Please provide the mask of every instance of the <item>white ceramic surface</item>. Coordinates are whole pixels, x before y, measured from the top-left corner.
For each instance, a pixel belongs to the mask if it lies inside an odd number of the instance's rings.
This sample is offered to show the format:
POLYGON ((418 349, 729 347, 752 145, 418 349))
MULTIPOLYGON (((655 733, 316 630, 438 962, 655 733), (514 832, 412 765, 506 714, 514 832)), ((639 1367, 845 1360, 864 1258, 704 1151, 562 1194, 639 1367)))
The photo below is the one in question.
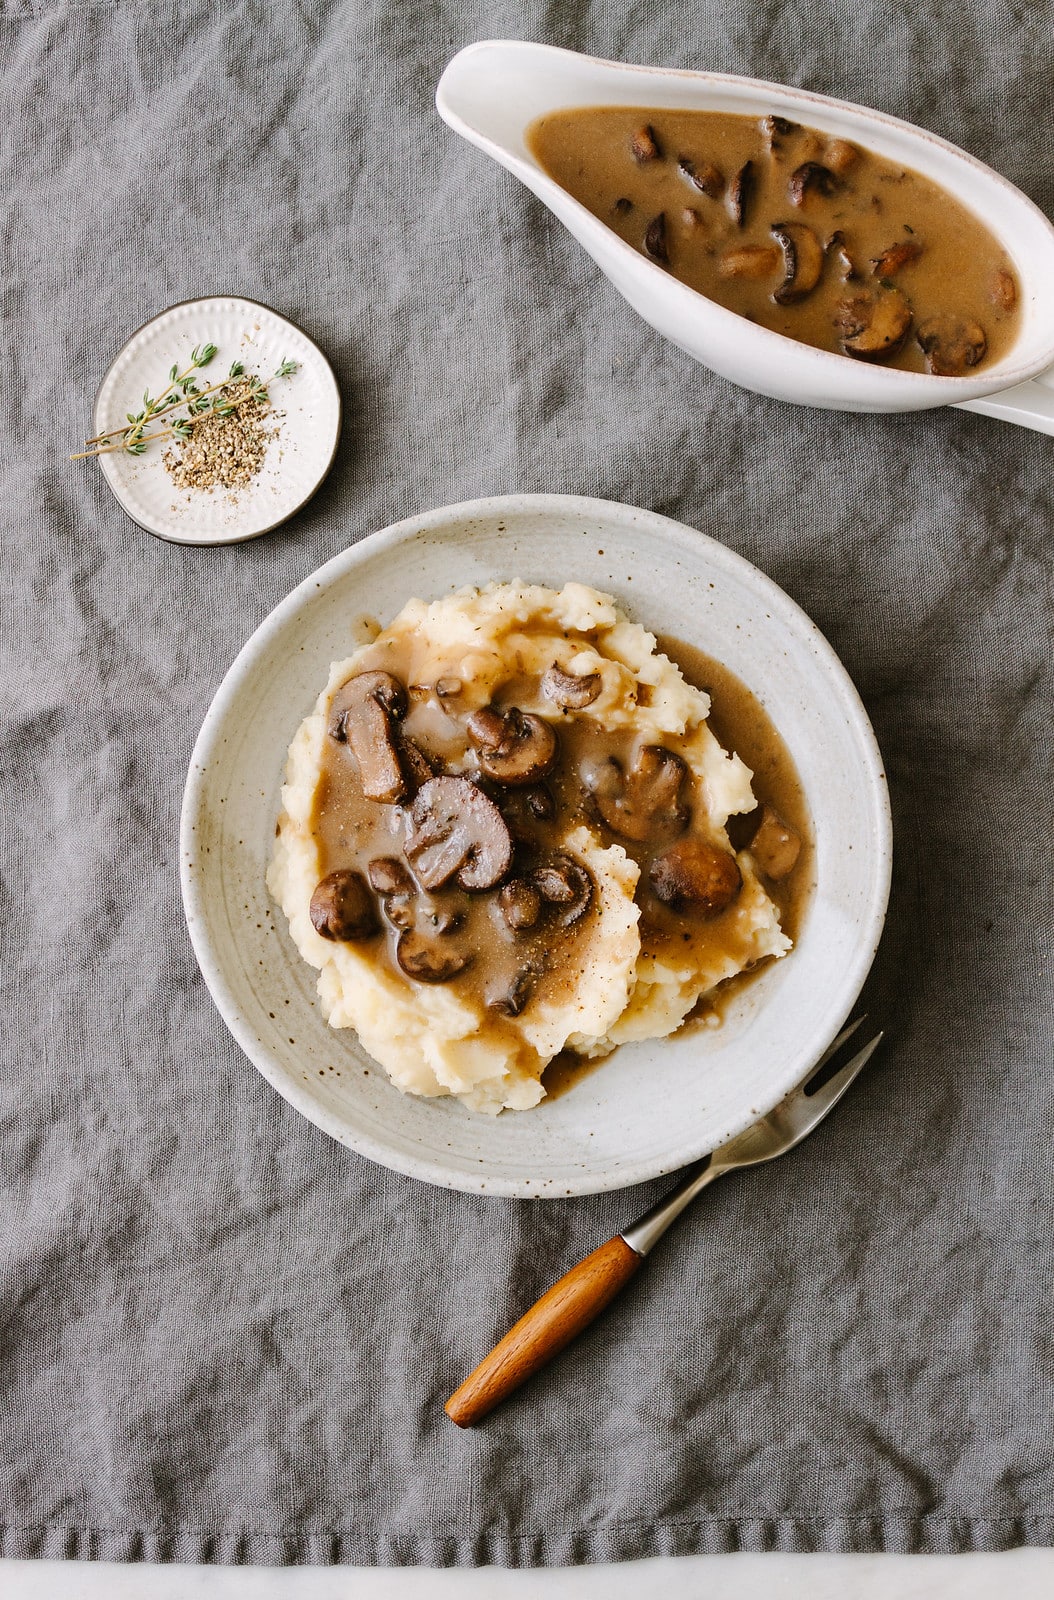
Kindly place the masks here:
POLYGON ((261 1568, 40 1561, 0 1563, 0 1595, 9 1600, 159 1600, 702 1600, 875 1600, 1002 1600, 1011 1586, 1016 1600, 1049 1600, 1054 1590, 1054 1550, 1025 1548, 997 1554, 934 1555, 754 1554, 710 1555, 543 1569, 466 1569, 314 1567, 261 1568))
MULTIPOLYGON (((723 74, 651 68, 604 61, 552 47, 516 41, 484 41, 462 50, 448 65, 436 90, 437 109, 450 126, 517 176, 564 223, 638 313, 695 359, 742 386, 778 399, 848 411, 902 411, 959 403, 1022 384, 1054 364, 1054 229, 1037 207, 1005 179, 950 143, 908 123, 856 105, 795 88, 723 74), (860 362, 813 348, 752 323, 690 289, 625 242, 548 177, 525 145, 525 130, 535 118, 550 111, 584 105, 623 105, 721 111, 757 116, 775 112, 864 145, 933 179, 975 213, 1003 241, 1021 284, 1022 328, 1005 358, 964 378, 944 378, 860 362)), ((996 414, 1053 431, 1046 395, 1041 395, 1040 421, 1030 418, 1028 398, 1018 395, 1015 405, 996 414)))
POLYGON ((524 495, 483 500, 433 511, 373 535, 326 564, 279 605, 244 648, 219 689, 194 750, 182 812, 181 869, 189 929, 202 970, 220 1011, 245 1052, 283 1095, 321 1127, 371 1158, 433 1183, 518 1197, 572 1195, 626 1186, 683 1166, 770 1109, 820 1055, 851 1008, 874 956, 886 907, 890 866, 890 815, 880 756, 856 692, 830 647, 804 613, 768 579, 728 548, 661 516, 609 502, 554 495, 524 495), (817 887, 797 950, 744 989, 722 1027, 625 1047, 564 1094, 526 1113, 487 1118, 469 1113, 458 1102, 402 1097, 347 1032, 328 1029, 315 998, 316 973, 299 958, 265 887, 286 747, 326 681, 329 663, 350 652, 356 619, 367 613, 387 622, 411 595, 436 596, 466 584, 518 577, 558 585, 571 577, 610 592, 645 626, 697 644, 729 666, 763 701, 790 747, 809 797, 817 839, 817 887))
POLYGON ((141 528, 171 542, 201 546, 237 542, 267 532, 292 516, 316 491, 332 465, 340 430, 341 402, 334 374, 322 352, 297 326, 269 308, 244 298, 223 296, 176 304, 141 327, 122 349, 101 383, 94 410, 94 433, 102 434, 142 409, 144 392, 157 397, 166 386, 171 365, 188 366, 192 349, 212 342, 218 355, 195 375, 202 389, 223 379, 236 359, 250 372, 268 380, 286 358, 297 361, 298 372, 268 385, 274 413, 264 426, 277 429, 260 472, 249 485, 232 490, 180 490, 162 464, 168 442, 158 440, 137 458, 118 451, 98 457, 101 470, 120 505, 141 528))

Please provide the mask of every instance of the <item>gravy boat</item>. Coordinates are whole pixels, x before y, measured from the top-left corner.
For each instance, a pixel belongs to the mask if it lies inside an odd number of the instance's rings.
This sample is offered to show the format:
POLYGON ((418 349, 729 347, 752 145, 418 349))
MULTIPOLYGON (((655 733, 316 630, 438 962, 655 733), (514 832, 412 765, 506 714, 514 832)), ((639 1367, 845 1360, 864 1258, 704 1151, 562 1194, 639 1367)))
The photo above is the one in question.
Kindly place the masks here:
POLYGON ((902 120, 847 102, 787 86, 724 74, 626 65, 534 43, 498 40, 477 42, 458 53, 445 69, 436 92, 437 109, 449 126, 513 173, 563 222, 635 310, 657 330, 701 363, 744 387, 778 399, 822 408, 869 412, 909 411, 954 404, 1054 434, 1054 228, 1040 210, 1007 180, 954 145, 902 120), (1016 341, 1002 359, 964 377, 942 377, 870 364, 808 346, 756 324, 692 290, 627 244, 547 175, 526 146, 525 132, 535 118, 559 108, 613 105, 718 111, 759 117, 773 112, 861 145, 932 179, 974 213, 1001 243, 1014 266, 1020 288, 1021 325, 1016 341))

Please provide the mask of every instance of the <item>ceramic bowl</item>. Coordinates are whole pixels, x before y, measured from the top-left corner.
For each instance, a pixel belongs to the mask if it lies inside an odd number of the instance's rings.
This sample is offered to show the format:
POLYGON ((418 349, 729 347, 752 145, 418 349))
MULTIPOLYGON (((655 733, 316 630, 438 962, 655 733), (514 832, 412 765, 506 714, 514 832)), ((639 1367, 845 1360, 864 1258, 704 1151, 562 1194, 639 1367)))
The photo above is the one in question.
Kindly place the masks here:
MULTIPOLYGON (((698 361, 744 387, 781 400, 848 411, 906 411, 962 402, 1022 384, 1054 364, 1054 229, 1037 207, 1004 178, 950 143, 904 121, 850 103, 787 86, 723 74, 650 68, 606 61, 551 47, 516 41, 485 41, 464 49, 449 63, 436 90, 437 109, 450 126, 517 176, 563 222, 641 317, 698 361), (1015 343, 1002 359, 966 377, 949 378, 873 365, 814 348, 750 322, 687 287, 621 239, 547 176, 527 147, 524 134, 534 118, 557 109, 597 105, 702 110, 758 116, 775 113, 860 144, 931 178, 972 211, 1006 247, 1021 286, 1021 328, 1015 343)), ((1050 411, 1050 391, 1040 390, 1040 410, 1050 411)))
POLYGON ((631 1185, 686 1165, 769 1110, 808 1071, 843 1023, 870 967, 883 923, 890 873, 891 824, 881 757, 859 698, 833 651, 806 615, 762 573, 721 544, 662 516, 609 502, 556 495, 520 495, 478 501, 428 512, 370 536, 327 563, 280 604, 244 647, 214 698, 193 754, 182 812, 181 869, 188 928, 206 981, 227 1024, 250 1059, 293 1105, 340 1141, 398 1171, 450 1187, 518 1197, 575 1195, 631 1185), (796 951, 763 972, 729 1005, 723 1026, 622 1048, 565 1092, 527 1112, 481 1117, 451 1100, 404 1098, 346 1030, 332 1031, 322 1018, 315 991, 316 973, 301 960, 265 887, 287 745, 326 681, 330 662, 349 653, 364 612, 387 622, 412 595, 437 597, 460 586, 516 577, 558 586, 571 577, 609 592, 642 624, 695 645, 727 664, 763 702, 791 750, 810 802, 815 831, 817 885, 796 951))

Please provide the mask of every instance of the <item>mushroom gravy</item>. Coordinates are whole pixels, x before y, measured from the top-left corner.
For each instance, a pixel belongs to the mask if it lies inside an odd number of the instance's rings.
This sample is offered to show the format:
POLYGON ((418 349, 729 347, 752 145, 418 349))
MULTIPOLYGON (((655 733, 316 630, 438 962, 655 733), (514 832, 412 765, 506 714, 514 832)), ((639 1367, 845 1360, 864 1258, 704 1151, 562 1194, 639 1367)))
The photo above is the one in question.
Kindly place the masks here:
POLYGON ((533 122, 527 133, 528 147, 548 175, 635 249, 708 298, 762 326, 818 348, 903 369, 957 376, 1000 359, 1013 345, 1019 323, 1017 278, 1000 243, 970 211, 932 181, 867 149, 774 116, 759 119, 727 113, 594 107, 553 112, 533 122))
MULTIPOLYGON (((419 982, 442 983, 481 1000, 498 1031, 534 999, 573 996, 587 961, 597 893, 588 869, 566 850, 568 834, 580 824, 626 851, 641 869, 636 893, 642 956, 660 962, 687 946, 701 957, 719 949, 738 967, 750 962, 749 942, 733 913, 743 879, 726 837, 714 837, 698 780, 681 757, 675 736, 656 747, 628 729, 608 730, 587 709, 600 684, 557 672, 511 677, 485 710, 470 711, 459 679, 415 683, 412 662, 385 653, 383 671, 361 671, 334 696, 312 816, 321 880, 311 905, 314 925, 324 937, 372 939, 390 967, 419 982), (366 701, 388 694, 387 728, 377 727, 375 748, 364 747, 351 719, 363 713, 355 685, 366 683, 366 701), (355 874, 357 921, 331 928, 324 884, 346 885, 355 874), (369 798, 366 791, 391 755, 397 767, 390 788, 369 798)), ((677 643, 667 650, 698 686, 717 687, 719 742, 758 763, 758 810, 729 821, 739 848, 748 848, 768 816, 783 819, 793 859, 765 874, 766 889, 796 929, 811 869, 808 818, 788 751, 754 697, 723 668, 677 643)))
MULTIPOLYGON (((808 803, 791 753, 768 713, 750 689, 724 665, 692 645, 675 638, 659 636, 657 645, 682 671, 689 682, 711 695, 709 725, 722 747, 735 751, 750 769, 759 810, 729 819, 728 834, 735 849, 749 848, 765 806, 772 807, 800 839, 800 849, 793 867, 784 877, 766 879, 766 890, 779 908, 782 929, 797 943, 815 884, 815 851, 808 803)), ((754 972, 742 976, 748 982, 754 972)))
POLYGON ((474 1111, 527 1110, 548 1092, 541 1075, 561 1052, 598 1059, 626 1042, 667 1037, 701 999, 733 976, 792 949, 770 887, 795 878, 809 845, 771 803, 758 807, 748 766, 723 748, 708 724, 710 701, 608 595, 571 580, 561 590, 514 580, 461 589, 431 601, 411 598, 387 626, 330 667, 327 683, 290 743, 268 882, 302 958, 318 971, 319 1002, 332 1028, 353 1028, 362 1047, 406 1094, 455 1095, 474 1111))

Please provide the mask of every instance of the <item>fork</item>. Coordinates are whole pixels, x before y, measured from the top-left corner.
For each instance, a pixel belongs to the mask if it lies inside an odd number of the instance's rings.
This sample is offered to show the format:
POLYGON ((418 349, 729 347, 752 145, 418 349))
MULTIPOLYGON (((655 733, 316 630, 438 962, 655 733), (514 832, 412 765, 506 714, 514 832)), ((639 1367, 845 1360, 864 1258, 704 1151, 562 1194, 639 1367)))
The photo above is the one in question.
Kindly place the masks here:
POLYGON ((727 1172, 769 1161, 797 1145, 828 1115, 872 1056, 884 1034, 880 1031, 845 1064, 828 1074, 825 1069, 866 1019, 861 1016, 845 1027, 809 1073, 771 1112, 687 1170, 681 1182, 638 1220, 582 1260, 542 1296, 508 1332, 447 1401, 445 1411, 459 1427, 472 1427, 561 1351, 599 1315, 629 1281, 670 1226, 703 1190, 727 1172))

